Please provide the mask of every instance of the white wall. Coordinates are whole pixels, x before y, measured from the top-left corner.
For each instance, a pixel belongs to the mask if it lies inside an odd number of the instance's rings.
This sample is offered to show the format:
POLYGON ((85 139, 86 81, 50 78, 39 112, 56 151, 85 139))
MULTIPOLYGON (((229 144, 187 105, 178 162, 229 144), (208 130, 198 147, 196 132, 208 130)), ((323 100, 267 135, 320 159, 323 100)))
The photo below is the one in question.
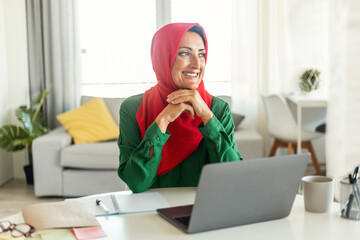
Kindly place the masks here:
MULTIPOLYGON (((18 106, 29 103, 28 65, 27 48, 26 11, 25 0, 0 0, 1 4, 0 19, 0 49, 5 51, 0 51, 0 57, 1 65, 0 78, 1 86, 6 86, 5 88, 1 87, 1 100, 0 104, 6 106, 1 108, 2 110, 0 114, 1 124, 10 123, 19 124, 15 116, 15 110, 18 106)), ((25 150, 10 154, 1 154, 10 158, 11 157, 13 166, 4 166, 1 171, 6 171, 7 173, 15 178, 25 178, 23 167, 26 163, 27 159, 25 150)))
MULTIPOLYGON (((338 179, 341 177, 347 177, 349 173, 353 173, 354 167, 360 165, 360 151, 359 147, 360 141, 360 98, 359 94, 360 90, 360 70, 359 66, 360 62, 360 14, 360 2, 357 0, 340 0, 331 2, 331 34, 332 38, 330 55, 331 59, 330 65, 331 69, 329 92, 328 129, 326 142, 327 168, 328 175, 338 179)), ((335 196, 339 201, 339 183, 336 190, 335 196)))
MULTIPOLYGON (((6 48, 5 36, 5 32, 4 13, 3 0, 0 0, 0 87, 0 126, 1 126, 10 122, 9 114, 10 110, 9 103, 8 105, 9 99, 9 91, 7 71, 6 48)), ((8 180, 12 178, 13 166, 11 156, 10 154, 1 149, 0 150, 0 185, 1 185, 8 180)))
POLYGON ((319 90, 325 94, 327 91, 328 74, 329 50, 329 13, 328 9, 329 5, 329 0, 289 0, 289 16, 293 54, 293 67, 294 71, 293 76, 292 85, 294 89, 299 90, 297 81, 305 69, 310 68, 316 68, 321 71, 320 78, 323 80, 320 84, 319 90))

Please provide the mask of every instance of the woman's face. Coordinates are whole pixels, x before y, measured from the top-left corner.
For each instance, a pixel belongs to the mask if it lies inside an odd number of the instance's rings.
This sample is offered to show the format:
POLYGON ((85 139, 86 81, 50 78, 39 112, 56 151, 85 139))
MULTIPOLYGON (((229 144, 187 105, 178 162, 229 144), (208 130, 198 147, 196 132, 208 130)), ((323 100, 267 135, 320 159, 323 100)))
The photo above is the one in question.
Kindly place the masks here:
POLYGON ((171 71, 171 75, 174 82, 176 86, 180 89, 190 89, 194 90, 197 89, 203 77, 204 72, 205 68, 205 58, 206 52, 203 41, 200 35, 194 32, 186 32, 183 37, 176 57, 171 71))

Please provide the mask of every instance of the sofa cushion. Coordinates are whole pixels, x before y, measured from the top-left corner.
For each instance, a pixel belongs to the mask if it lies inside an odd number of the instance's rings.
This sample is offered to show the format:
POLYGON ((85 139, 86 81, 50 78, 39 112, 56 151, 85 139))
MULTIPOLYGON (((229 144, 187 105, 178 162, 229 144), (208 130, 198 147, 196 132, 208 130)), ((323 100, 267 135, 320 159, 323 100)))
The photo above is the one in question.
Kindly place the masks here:
MULTIPOLYGON (((119 125, 120 121, 119 114, 119 110, 122 103, 126 98, 103 98, 104 101, 114 120, 117 125, 119 125)), ((81 105, 82 105, 91 100, 95 97, 92 96, 82 96, 81 99, 81 105)))
POLYGON ((75 144, 83 143, 96 142, 108 140, 117 138, 119 133, 118 127, 116 124, 102 98, 95 98, 78 108, 64 113, 57 116, 57 118, 66 130, 67 130, 74 140, 75 144))
POLYGON ((244 120, 245 116, 240 114, 234 113, 232 113, 232 117, 234 122, 235 130, 237 130, 241 122, 244 120))
POLYGON ((92 143, 80 144, 72 145, 66 148, 61 151, 60 161, 60 165, 63 167, 73 168, 88 169, 117 169, 119 164, 119 150, 116 141, 110 141, 108 142, 92 143))
MULTIPOLYGON (((245 116, 245 115, 240 114, 232 112, 232 115, 232 116, 234 123, 235 130, 237 130, 241 122, 244 120, 245 116)), ((232 100, 230 96, 223 95, 219 95, 215 97, 217 97, 227 102, 231 110, 232 111, 232 100)))

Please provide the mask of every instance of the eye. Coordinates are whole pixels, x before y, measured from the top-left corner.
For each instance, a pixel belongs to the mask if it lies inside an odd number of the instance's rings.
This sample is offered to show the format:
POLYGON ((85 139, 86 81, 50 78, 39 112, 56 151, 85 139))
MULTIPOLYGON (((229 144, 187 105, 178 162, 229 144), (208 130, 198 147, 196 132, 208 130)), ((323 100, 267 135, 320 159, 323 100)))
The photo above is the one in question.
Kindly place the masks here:
POLYGON ((183 52, 179 52, 178 55, 184 57, 189 57, 190 56, 190 52, 186 51, 181 51, 183 52))
POLYGON ((205 58, 206 54, 204 51, 203 53, 199 53, 199 57, 201 58, 205 58))

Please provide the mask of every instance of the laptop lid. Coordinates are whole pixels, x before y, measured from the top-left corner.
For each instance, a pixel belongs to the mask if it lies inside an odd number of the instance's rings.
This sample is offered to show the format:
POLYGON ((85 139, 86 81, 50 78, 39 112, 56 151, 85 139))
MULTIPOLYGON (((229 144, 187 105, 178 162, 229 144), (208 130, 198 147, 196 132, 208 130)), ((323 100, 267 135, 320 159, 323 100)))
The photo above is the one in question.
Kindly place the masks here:
MULTIPOLYGON (((310 160, 310 154, 302 154, 300 155, 291 155, 224 163, 209 164, 204 166, 201 175, 196 196, 195 203, 192 209, 188 228, 181 226, 182 224, 171 222, 189 233, 193 233, 240 225, 253 223, 283 218, 289 215, 305 169, 310 160)), ((166 216, 168 210, 158 209, 159 214, 169 221, 174 221, 174 210, 170 210, 171 216, 166 216)), ((177 208, 176 214, 179 216, 186 216, 177 208)))

